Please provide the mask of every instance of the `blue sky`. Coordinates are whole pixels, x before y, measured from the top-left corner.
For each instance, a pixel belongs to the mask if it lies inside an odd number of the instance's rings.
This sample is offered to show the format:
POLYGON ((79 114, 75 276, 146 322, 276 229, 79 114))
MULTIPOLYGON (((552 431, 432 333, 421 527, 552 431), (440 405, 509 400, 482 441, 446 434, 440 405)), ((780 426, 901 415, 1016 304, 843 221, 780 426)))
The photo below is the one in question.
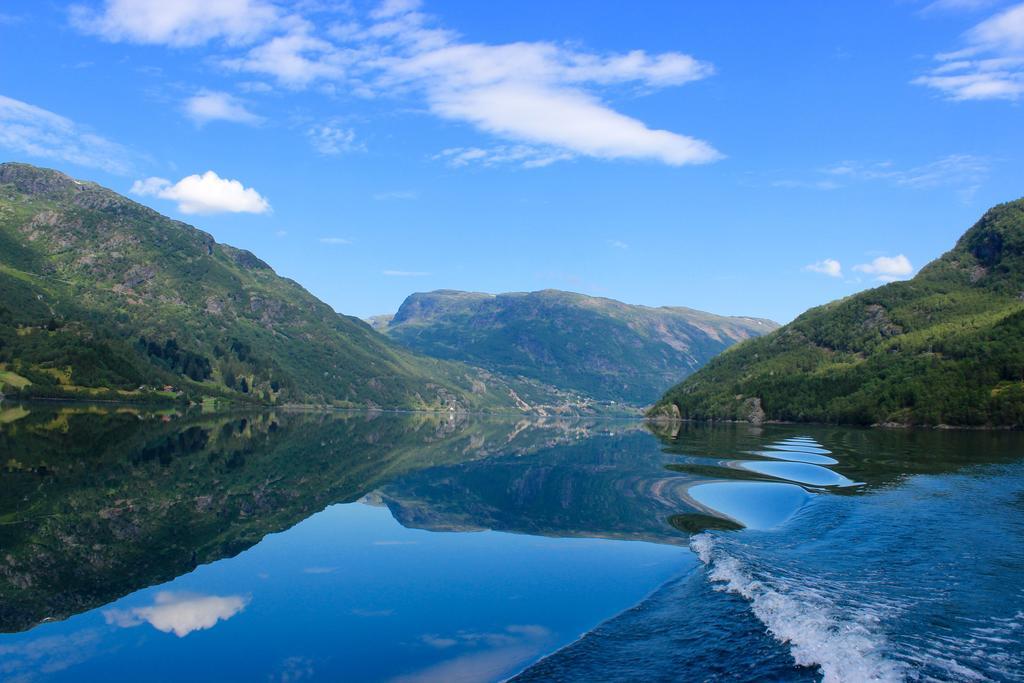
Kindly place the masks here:
POLYGON ((344 313, 362 316, 394 311, 410 292, 446 288, 499 292, 560 288, 650 305, 683 305, 722 313, 791 319, 806 308, 907 275, 948 249, 988 206, 1024 195, 1024 4, 986 0, 896 0, 850 3, 440 1, 112 0, 66 4, 33 0, 6 0, 0 9, 0 158, 50 166, 92 179, 253 252, 344 313))

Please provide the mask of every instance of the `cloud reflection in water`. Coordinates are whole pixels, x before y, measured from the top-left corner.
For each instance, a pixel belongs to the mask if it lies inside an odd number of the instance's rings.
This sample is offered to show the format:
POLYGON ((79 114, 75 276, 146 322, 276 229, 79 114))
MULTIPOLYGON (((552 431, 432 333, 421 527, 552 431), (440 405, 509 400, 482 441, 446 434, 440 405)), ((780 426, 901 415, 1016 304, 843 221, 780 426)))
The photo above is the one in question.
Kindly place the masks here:
POLYGON ((210 629, 220 621, 226 621, 240 612, 248 605, 251 598, 239 595, 218 596, 176 592, 162 591, 156 594, 153 606, 137 607, 125 610, 113 609, 103 612, 107 623, 126 628, 137 626, 145 622, 162 632, 173 633, 181 638, 195 631, 210 629))

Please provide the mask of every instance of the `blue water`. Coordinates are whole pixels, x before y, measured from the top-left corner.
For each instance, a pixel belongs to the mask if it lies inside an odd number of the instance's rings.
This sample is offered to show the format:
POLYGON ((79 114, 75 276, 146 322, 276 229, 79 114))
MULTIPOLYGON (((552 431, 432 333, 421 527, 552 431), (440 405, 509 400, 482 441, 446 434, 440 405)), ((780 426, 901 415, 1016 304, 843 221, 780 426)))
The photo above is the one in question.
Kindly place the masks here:
MULTIPOLYGON (((669 583, 642 604, 603 625, 576 644, 549 657, 517 679, 578 681, 626 678, 641 670, 645 680, 995 681, 1024 681, 1024 463, 966 467, 956 474, 914 476, 859 496, 818 494, 805 501, 789 501, 793 516, 779 523, 778 510, 766 525, 756 512, 751 520, 759 527, 736 532, 705 532, 694 537, 690 543, 703 568, 669 583)), ((726 512, 743 515, 748 511, 723 507, 726 512)))
POLYGON ((499 681, 511 677, 523 681, 1024 681, 1024 434, 905 432, 812 427, 653 427, 625 421, 443 419, 419 415, 176 415, 33 407, 0 431, 0 592, 0 681, 499 681))
POLYGON ((286 680, 496 680, 507 677, 549 651, 571 641, 601 621, 643 599, 648 592, 693 562, 682 547, 591 539, 558 539, 499 533, 434 533, 400 526, 385 508, 356 503, 332 506, 283 533, 272 535, 238 557, 204 566, 171 582, 141 590, 102 608, 0 640, 0 671, 5 681, 51 680, 102 681, 116 671, 118 680, 145 681, 215 680, 219 681, 286 680))

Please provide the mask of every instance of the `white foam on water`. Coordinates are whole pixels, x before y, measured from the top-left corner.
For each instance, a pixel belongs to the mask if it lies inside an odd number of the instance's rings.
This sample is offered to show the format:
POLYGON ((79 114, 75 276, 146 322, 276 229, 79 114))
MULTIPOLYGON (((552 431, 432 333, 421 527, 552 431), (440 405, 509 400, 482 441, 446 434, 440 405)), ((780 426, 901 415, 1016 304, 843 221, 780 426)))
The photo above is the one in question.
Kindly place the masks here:
POLYGON ((691 548, 706 566, 709 578, 718 588, 741 596, 751 604, 752 611, 776 640, 790 647, 791 654, 798 665, 818 667, 825 683, 836 683, 853 681, 876 682, 904 681, 908 673, 902 665, 885 657, 886 639, 878 631, 879 615, 869 609, 841 610, 829 600, 826 592, 785 580, 758 579, 745 569, 740 561, 717 548, 712 535, 705 533, 691 539, 691 548))

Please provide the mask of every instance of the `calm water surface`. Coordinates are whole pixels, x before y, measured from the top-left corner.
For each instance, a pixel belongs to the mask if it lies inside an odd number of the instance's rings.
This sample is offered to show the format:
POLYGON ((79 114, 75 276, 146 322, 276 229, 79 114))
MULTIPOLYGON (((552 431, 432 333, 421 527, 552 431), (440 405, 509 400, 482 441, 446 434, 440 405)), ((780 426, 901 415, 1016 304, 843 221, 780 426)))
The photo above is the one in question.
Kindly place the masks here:
POLYGON ((1024 681, 1024 436, 1013 433, 903 432, 781 426, 660 428, 622 420, 516 420, 373 414, 313 415, 278 413, 211 415, 3 405, 0 414, 0 680, 269 681, 720 680, 1024 681))

